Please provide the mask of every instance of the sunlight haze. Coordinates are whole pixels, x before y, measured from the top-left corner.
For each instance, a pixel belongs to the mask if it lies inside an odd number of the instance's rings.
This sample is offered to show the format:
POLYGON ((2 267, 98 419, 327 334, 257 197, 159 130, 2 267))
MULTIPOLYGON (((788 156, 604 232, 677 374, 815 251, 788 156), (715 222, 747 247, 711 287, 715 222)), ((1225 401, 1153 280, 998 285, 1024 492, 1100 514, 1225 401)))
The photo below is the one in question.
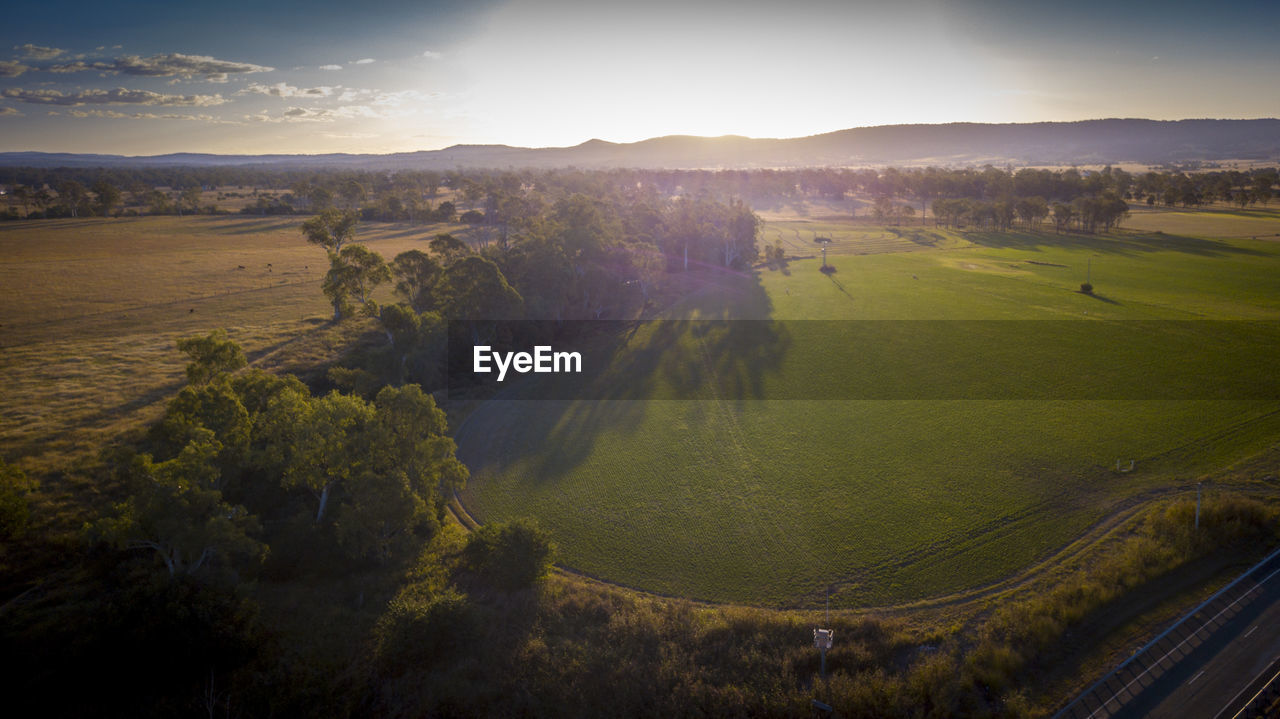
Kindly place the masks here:
POLYGON ((573 145, 595 138, 622 143, 671 134, 795 137, 859 126, 908 123, 1061 121, 1111 117, 1178 119, 1210 116, 1241 118, 1280 116, 1280 94, 1271 78, 1279 53, 1266 36, 1280 12, 1272 4, 1248 4, 1191 21, 1179 3, 1076 3, 1068 6, 988 0, 836 3, 811 0, 783 4, 602 2, 593 4, 516 0, 469 4, 384 2, 355 7, 285 3, 266 8, 231 2, 216 17, 194 18, 189 9, 134 2, 104 7, 63 2, 14 8, 0 40, 0 149, 151 154, 183 151, 229 153, 400 152, 488 142, 532 147, 573 145))

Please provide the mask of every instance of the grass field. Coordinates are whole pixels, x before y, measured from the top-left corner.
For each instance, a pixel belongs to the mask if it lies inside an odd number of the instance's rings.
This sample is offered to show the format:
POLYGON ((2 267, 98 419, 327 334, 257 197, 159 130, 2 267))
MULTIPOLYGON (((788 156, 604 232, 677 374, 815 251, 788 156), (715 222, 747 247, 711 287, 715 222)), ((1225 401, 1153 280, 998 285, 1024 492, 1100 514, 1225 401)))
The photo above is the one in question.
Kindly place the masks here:
MULTIPOLYGON (((1255 401, 1018 401, 624 400, 593 402, 488 402, 478 407, 459 431, 460 451, 475 472, 463 502, 482 521, 530 515, 555 532, 564 565, 614 582, 683 596, 764 604, 813 604, 832 583, 838 605, 885 604, 944 594, 999 579, 1073 540, 1083 529, 1141 492, 1184 484, 1274 443, 1280 433, 1275 404, 1255 401), (1133 473, 1113 472, 1118 458, 1138 460, 1133 473)), ((59 467, 154 417, 180 386, 183 359, 173 346, 175 338, 226 326, 256 366, 299 372, 329 363, 370 327, 359 322, 333 326, 321 291, 324 252, 302 241, 298 218, 148 217, 0 223, 0 282, 9 292, 0 310, 0 456, 30 469, 59 467)), ((795 215, 769 221, 765 241, 781 238, 794 259, 786 267, 727 277, 689 276, 693 295, 670 313, 678 317, 863 320, 924 319, 1275 319, 1280 317, 1280 242, 1246 237, 1231 213, 1164 212, 1135 215, 1147 229, 1108 236, 958 233, 920 224, 886 227, 795 215), (832 276, 819 273, 814 234, 832 237, 832 276), (1219 237, 1198 230, 1207 219, 1224 221, 1219 237), (1097 289, 1093 297, 1075 291, 1088 273, 1097 289)), ((838 347, 805 340, 781 356, 761 395, 809 380, 810 367, 846 367, 838 347)), ((372 224, 361 225, 359 239, 388 258, 452 227, 372 224)), ((696 369, 702 345, 681 339, 667 355, 696 369)), ((1275 214, 1249 211, 1248 233, 1280 228, 1275 214)), ((659 383, 623 396, 663 395, 659 383)))
MULTIPOLYGON (((935 400, 865 401, 740 399, 644 400, 671 395, 660 380, 605 401, 491 401, 471 414, 458 433, 461 454, 474 473, 463 503, 480 522, 531 515, 555 533, 565 565, 604 579, 663 593, 713 600, 778 605, 817 604, 830 583, 837 606, 889 604, 942 595, 999 580, 1066 544, 1128 499, 1153 490, 1176 488, 1272 445, 1280 435, 1280 404, 1273 401, 935 400), (1135 472, 1115 472, 1114 462, 1136 459, 1135 472)), ((838 272, 824 276, 816 259, 793 260, 786 269, 762 269, 747 277, 710 280, 694 298, 673 311, 676 316, 790 319, 1024 319, 1029 320, 1280 319, 1280 242, 1176 233, 1180 224, 1203 222, 1179 213, 1152 214, 1145 222, 1169 221, 1166 226, 1099 237, 1042 233, 956 233, 919 225, 882 228, 822 219, 777 220, 766 225, 765 238, 781 237, 791 255, 813 255, 813 233, 833 238, 829 259, 838 272), (1097 289, 1092 297, 1076 291, 1088 274, 1097 289)), ((742 395, 771 397, 771 388, 822 377, 821 366, 848 364, 839 342, 807 341, 776 356, 760 390, 742 395)), ((698 339, 663 338, 665 353, 696 365, 698 339)), ((636 353, 646 351, 643 334, 628 346, 636 353)))
MULTIPOLYGON (((38 220, 0 224, 0 286, 6 289, 6 301, 0 305, 0 371, 6 382, 0 397, 0 456, 31 467, 93 451, 118 433, 157 415, 164 402, 181 387, 184 358, 175 348, 175 339, 224 326, 258 366, 296 371, 332 362, 364 324, 329 325, 331 310, 319 287, 327 265, 323 249, 306 243, 299 230, 302 217, 163 217, 38 220)), ((389 259, 398 252, 421 246, 436 233, 457 228, 369 223, 359 228, 357 238, 389 259)))

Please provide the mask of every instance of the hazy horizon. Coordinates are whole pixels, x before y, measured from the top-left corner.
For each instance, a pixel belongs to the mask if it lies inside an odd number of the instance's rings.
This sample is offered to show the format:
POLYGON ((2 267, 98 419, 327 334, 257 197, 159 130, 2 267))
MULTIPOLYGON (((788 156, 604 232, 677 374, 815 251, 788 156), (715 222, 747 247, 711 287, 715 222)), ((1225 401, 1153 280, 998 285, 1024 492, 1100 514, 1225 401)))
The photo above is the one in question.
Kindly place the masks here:
POLYGON ((351 6, 286 2, 264 6, 228 0, 215 12, 144 2, 126 2, 105 6, 66 1, 13 8, 0 37, 0 150, 147 155, 187 152, 229 154, 389 153, 439 149, 459 144, 500 144, 521 147, 570 147, 592 139, 623 143, 671 135, 792 138, 858 127, 901 124, 1068 122, 1092 119, 1251 119, 1280 117, 1280 92, 1268 76, 1280 63, 1280 49, 1266 37, 1280 22, 1280 7, 1259 1, 1233 5, 1230 13, 1205 13, 1186 3, 1024 3, 990 0, 835 3, 821 0, 775 5, 600 2, 585 8, 559 1, 410 2, 394 0, 351 6))
POLYGON ((452 147, 509 147, 519 150, 544 150, 571 149, 594 142, 608 142, 612 144, 625 145, 654 140, 673 138, 693 138, 703 140, 743 139, 748 140, 788 140, 834 133, 843 131, 887 127, 942 127, 956 125, 1015 125, 1060 124, 1111 121, 1147 121, 1166 122, 1238 120, 1251 121, 1280 120, 1280 117, 1262 117, 1228 118, 1193 117, 1158 120, 1151 118, 1124 118, 1112 117, 1065 121, 1046 120, 1023 123, 982 123, 959 120, 940 123, 904 123, 889 125, 868 125, 837 129, 809 135, 790 137, 755 137, 735 134, 711 135, 670 134, 617 142, 594 137, 563 145, 524 146, 501 142, 483 143, 458 143, 440 148, 423 148, 388 151, 384 152, 352 150, 348 151, 284 152, 280 151, 252 153, 214 152, 187 150, 134 154, 115 152, 70 152, 62 150, 8 150, 0 149, 0 153, 35 153, 89 155, 110 155, 140 158, 182 154, 232 156, 296 155, 300 156, 336 154, 367 155, 373 156, 446 150, 452 147))

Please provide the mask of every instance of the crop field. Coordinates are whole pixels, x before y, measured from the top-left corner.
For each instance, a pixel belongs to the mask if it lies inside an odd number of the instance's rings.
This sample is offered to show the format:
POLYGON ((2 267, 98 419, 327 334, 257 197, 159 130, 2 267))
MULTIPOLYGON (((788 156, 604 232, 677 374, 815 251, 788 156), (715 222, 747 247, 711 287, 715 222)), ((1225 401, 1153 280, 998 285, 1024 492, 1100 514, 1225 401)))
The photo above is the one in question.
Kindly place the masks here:
MULTIPOLYGON (((490 400, 472 413, 458 431, 460 454, 474 472, 462 504, 480 522, 530 515, 555 534, 564 566, 619 584, 705 600, 787 606, 820 604, 829 585, 834 606, 890 605, 952 594, 1001 580, 1060 549, 1121 506, 1153 493, 1188 490, 1196 479, 1272 446, 1280 435, 1280 403, 1273 398, 1190 399, 945 399, 948 362, 940 361, 920 398, 826 399, 820 386, 805 392, 806 383, 868 381, 844 338, 793 332, 789 342, 758 341, 743 362, 751 381, 719 383, 741 392, 696 394, 697 383, 733 369, 695 333, 657 337, 640 330, 618 357, 620 364, 661 350, 654 366, 702 368, 686 376, 668 370, 603 400, 490 400)), ((765 240, 781 239, 792 259, 785 267, 760 268, 750 275, 707 278, 701 292, 671 311, 671 317, 794 320, 1280 320, 1280 241, 1243 237, 1228 223, 1220 235, 1176 231, 1190 221, 1182 213, 1150 213, 1143 228, 1104 235, 954 232, 919 223, 888 228, 806 217, 769 221, 765 240), (821 274, 815 235, 833 239, 827 260, 837 271, 821 274), (1087 277, 1096 288, 1092 296, 1077 291, 1087 277)), ((897 361, 919 373, 929 357, 895 356, 892 344, 877 348, 880 367, 897 361)), ((1280 232, 1280 220, 1263 215, 1266 229, 1280 232)), ((829 397, 850 396, 833 385, 829 397)), ((1039 374, 1059 371, 1050 361, 1039 374)))

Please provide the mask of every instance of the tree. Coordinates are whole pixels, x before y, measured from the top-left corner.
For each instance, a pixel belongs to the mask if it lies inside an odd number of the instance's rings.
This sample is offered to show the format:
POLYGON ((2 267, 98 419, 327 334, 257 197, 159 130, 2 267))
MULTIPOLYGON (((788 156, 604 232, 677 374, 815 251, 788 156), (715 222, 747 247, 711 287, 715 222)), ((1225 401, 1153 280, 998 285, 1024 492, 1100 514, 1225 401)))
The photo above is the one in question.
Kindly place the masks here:
POLYGON ((396 279, 395 291, 409 303, 413 310, 420 312, 432 309, 435 303, 432 294, 432 289, 442 270, 440 263, 420 250, 409 250, 396 256, 390 266, 391 275, 396 279))
POLYGON ((192 186, 184 189, 180 194, 178 206, 180 215, 183 204, 189 207, 192 213, 195 214, 199 212, 200 206, 199 206, 202 194, 202 188, 199 186, 192 186))
POLYGON ((77 217, 81 206, 84 202, 87 196, 87 191, 82 184, 74 180, 68 180, 57 187, 58 196, 70 213, 72 217, 77 217))
POLYGON ((449 201, 444 201, 437 206, 433 213, 433 219, 438 222, 450 223, 453 222, 457 214, 455 204, 449 201))
POLYGON ((350 179, 341 186, 340 193, 346 202, 348 211, 355 211, 359 206, 367 197, 367 193, 363 185, 354 179, 350 179))
POLYGON ((436 235, 428 244, 431 251, 441 258, 441 264, 447 265, 464 256, 472 254, 469 246, 463 241, 448 233, 442 233, 436 235))
POLYGON ((384 561, 411 544, 415 534, 433 534, 437 525, 422 498, 412 490, 406 472, 394 470, 384 473, 364 471, 354 477, 347 488, 348 498, 334 524, 337 540, 346 553, 356 558, 384 561))
POLYGON ((1072 206, 1061 202, 1055 202, 1052 207, 1052 215, 1056 232, 1061 233, 1064 229, 1068 228, 1071 222, 1076 217, 1076 212, 1072 206))
POLYGON ((53 201, 53 196, 48 189, 44 187, 40 187, 34 194, 32 198, 36 208, 40 210, 44 218, 48 219, 48 209, 53 201))
POLYGON ((179 339, 176 347, 192 359, 185 370, 189 381, 193 386, 207 383, 219 375, 234 372, 248 364, 240 345, 229 339, 225 330, 217 329, 205 336, 198 336, 179 339))
POLYGON ((104 179, 100 179, 92 185, 91 189, 95 196, 95 204, 98 214, 104 217, 109 216, 112 210, 120 204, 122 197, 122 193, 116 186, 104 179))
POLYGON ((403 470, 416 494, 426 499, 433 499, 440 507, 456 491, 463 487, 468 477, 468 470, 455 456, 456 445, 450 436, 447 419, 443 411, 439 409, 431 395, 424 393, 418 385, 411 384, 400 387, 384 387, 374 400, 376 418, 369 444, 370 450, 385 471, 403 470))
POLYGON ((172 206, 170 198, 163 192, 153 189, 146 196, 146 203, 148 207, 148 212, 153 215, 160 215, 169 213, 172 206))
POLYGON ((367 428, 374 418, 373 408, 359 398, 334 392, 322 398, 312 400, 297 408, 299 416, 294 417, 289 437, 281 440, 288 442, 289 459, 282 478, 282 485, 287 489, 303 489, 313 493, 317 502, 315 524, 323 522, 333 490, 361 474, 369 451, 366 441, 367 428))
POLYGON ((13 187, 11 194, 11 198, 18 200, 23 208, 23 215, 25 219, 30 216, 30 204, 33 198, 34 192, 29 186, 20 184, 13 187))
POLYGON ((391 278, 391 273, 384 260, 379 254, 360 245, 349 245, 340 252, 330 254, 331 267, 323 282, 322 289, 333 305, 335 321, 340 320, 349 309, 352 298, 371 312, 374 308, 370 294, 374 289, 391 278))
POLYGON ((90 534, 125 550, 144 549, 153 551, 163 562, 171 578, 197 573, 218 556, 262 559, 267 548, 250 535, 258 530, 257 520, 242 507, 228 504, 211 484, 217 472, 213 462, 220 448, 211 431, 203 430, 176 458, 156 464, 148 454, 138 455, 125 470, 131 491, 127 500, 114 506, 110 515, 87 526, 90 534))
POLYGON ((212 487, 222 492, 229 479, 237 474, 248 463, 252 428, 252 418, 231 383, 223 374, 219 379, 205 384, 187 386, 168 404, 164 417, 153 430, 153 435, 161 439, 175 452, 198 438, 204 430, 212 431, 220 446, 216 463, 219 473, 212 481, 212 487))
POLYGON ((1050 210, 1047 202, 1043 197, 1036 196, 1022 198, 1016 201, 1015 206, 1016 213, 1025 226, 1029 229, 1039 225, 1042 220, 1049 215, 1050 210))
POLYGON ((877 197, 872 208, 872 214, 876 222, 883 222, 893 213, 893 204, 891 199, 886 195, 882 195, 877 197))
POLYGON ((517 291, 510 286, 497 265, 488 259, 473 255, 454 262, 445 268, 436 287, 437 301, 447 319, 485 320, 512 319, 517 317, 524 302, 517 291))
POLYGON ((410 308, 403 304, 388 304, 381 307, 379 313, 379 319, 388 340, 392 347, 404 347, 413 342, 420 326, 419 315, 410 308))
POLYGON ((328 207, 315 216, 304 222, 301 229, 308 242, 322 246, 331 254, 340 252, 345 244, 353 240, 358 217, 355 212, 328 207))

